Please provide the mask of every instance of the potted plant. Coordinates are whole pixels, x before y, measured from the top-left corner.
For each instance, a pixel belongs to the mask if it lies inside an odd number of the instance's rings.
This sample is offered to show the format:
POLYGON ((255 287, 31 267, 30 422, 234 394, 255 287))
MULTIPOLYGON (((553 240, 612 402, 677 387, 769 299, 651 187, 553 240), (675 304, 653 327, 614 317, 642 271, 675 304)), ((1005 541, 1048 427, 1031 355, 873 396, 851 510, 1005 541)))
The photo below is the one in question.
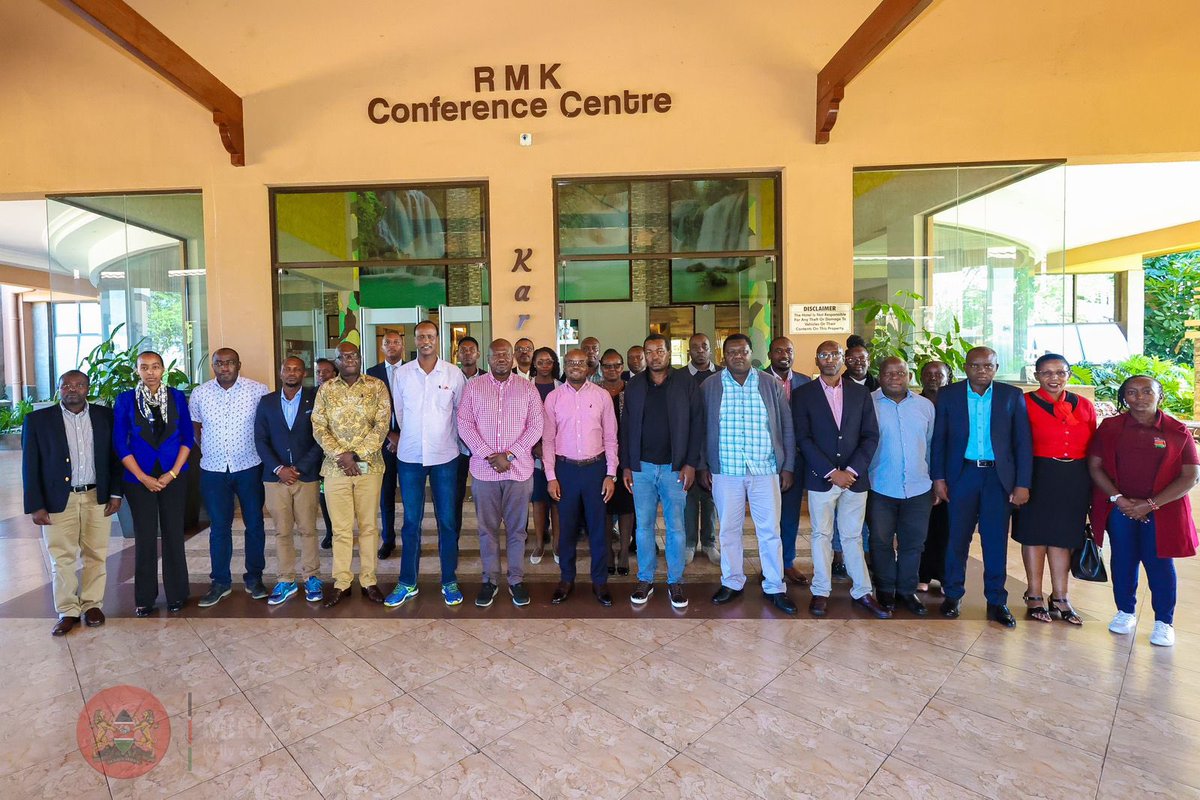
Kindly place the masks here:
POLYGON ((0 450, 21 450, 22 427, 25 416, 34 409, 34 405, 30 400, 24 399, 0 409, 0 450))
POLYGON ((931 360, 941 361, 951 367, 952 374, 963 375, 966 354, 973 346, 961 336, 961 327, 957 316, 953 317, 953 328, 941 333, 924 328, 917 330, 914 314, 924 300, 921 294, 901 290, 896 292, 899 302, 887 303, 872 299, 861 300, 854 305, 854 310, 863 312, 863 324, 874 326, 869 350, 876 363, 884 358, 895 356, 915 368, 931 360))

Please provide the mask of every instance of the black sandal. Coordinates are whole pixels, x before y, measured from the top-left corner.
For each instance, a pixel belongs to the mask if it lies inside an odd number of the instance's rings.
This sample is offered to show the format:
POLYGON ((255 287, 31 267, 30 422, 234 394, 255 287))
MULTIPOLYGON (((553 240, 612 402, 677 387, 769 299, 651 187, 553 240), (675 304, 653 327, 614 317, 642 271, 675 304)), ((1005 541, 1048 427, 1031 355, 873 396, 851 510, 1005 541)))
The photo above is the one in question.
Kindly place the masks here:
POLYGON ((1043 596, 1029 596, 1028 593, 1023 593, 1023 599, 1026 603, 1026 618, 1045 623, 1049 623, 1053 621, 1050 611, 1043 603, 1043 596), (1028 606, 1028 603, 1034 601, 1039 602, 1038 606, 1028 606))
POLYGON ((1052 596, 1050 613, 1063 621, 1076 626, 1081 626, 1085 620, 1073 609, 1068 598, 1056 598, 1052 596))

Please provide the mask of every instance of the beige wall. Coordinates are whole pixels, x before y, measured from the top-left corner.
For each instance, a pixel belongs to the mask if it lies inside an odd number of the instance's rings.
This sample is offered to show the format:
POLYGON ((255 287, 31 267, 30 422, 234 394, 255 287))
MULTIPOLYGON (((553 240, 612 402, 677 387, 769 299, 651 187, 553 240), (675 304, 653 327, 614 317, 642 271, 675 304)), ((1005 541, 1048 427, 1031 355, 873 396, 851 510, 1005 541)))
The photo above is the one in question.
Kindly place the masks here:
MULTIPOLYGON (((1064 158, 1076 163, 1197 157, 1200 106, 1193 102, 1200 59, 1192 34, 1200 24, 1200 4, 1186 0, 1133 4, 1123 0, 939 0, 850 87, 830 145, 813 145, 815 73, 870 10, 876 0, 764 0, 751 10, 716 1, 548 3, 525 0, 422 5, 366 0, 338 8, 278 0, 217 4, 133 0, 133 5, 246 99, 248 167, 231 168, 207 112, 51 2, 0 3, 0 198, 56 193, 199 187, 204 193, 208 261, 210 343, 238 347, 253 377, 268 378, 273 339, 267 186, 474 179, 490 181, 494 323, 496 335, 513 336, 519 307, 511 299, 520 277, 509 272, 514 247, 533 247, 534 290, 526 332, 541 344, 554 337, 552 178, 562 176, 774 169, 783 170, 784 315, 789 302, 851 300, 851 170, 857 166, 1064 158), (601 94, 626 88, 672 93, 673 110, 662 116, 491 121, 379 126, 366 120, 365 103, 376 95, 409 102, 442 96, 473 99, 472 66, 557 62, 563 88, 601 94), (522 130, 536 137, 530 149, 516 144, 522 130)), ((810 352, 818 336, 796 341, 800 354, 810 352)))

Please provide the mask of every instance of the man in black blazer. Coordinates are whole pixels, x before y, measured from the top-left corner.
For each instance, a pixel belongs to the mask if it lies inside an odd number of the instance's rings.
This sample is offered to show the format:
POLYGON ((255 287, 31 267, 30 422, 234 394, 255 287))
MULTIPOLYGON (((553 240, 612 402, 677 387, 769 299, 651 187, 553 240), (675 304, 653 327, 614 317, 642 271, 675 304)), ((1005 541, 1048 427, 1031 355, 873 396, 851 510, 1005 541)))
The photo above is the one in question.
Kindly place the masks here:
POLYGON ((254 426, 256 450, 263 463, 264 494, 267 508, 276 526, 277 582, 268 599, 268 605, 280 605, 298 592, 294 530, 299 527, 301 541, 301 568, 306 600, 318 603, 323 599, 316 526, 319 505, 320 467, 325 454, 313 437, 311 418, 317 389, 303 387, 306 370, 304 362, 294 356, 284 360, 280 373, 281 388, 262 397, 256 410, 254 426))
POLYGON ((121 505, 123 471, 113 446, 113 414, 110 408, 87 403, 88 378, 82 371, 70 370, 61 376, 59 384, 60 404, 30 413, 24 420, 22 461, 25 511, 41 529, 51 561, 54 602, 59 619, 51 631, 53 636, 64 636, 82 620, 91 628, 105 624, 102 608, 106 579, 106 558, 111 526, 109 518, 121 505), (81 554, 83 559, 82 582, 76 578, 76 566, 81 554))
POLYGON ((832 543, 835 519, 843 540, 846 568, 853 581, 851 592, 852 599, 880 619, 892 615, 875 600, 861 541, 869 481, 868 470, 879 441, 879 431, 873 402, 867 389, 842 374, 845 353, 837 342, 825 341, 818 347, 815 359, 821 377, 794 390, 791 400, 795 435, 804 464, 803 483, 808 492, 814 567, 810 613, 819 618, 827 613, 827 600, 831 591, 832 543))
MULTIPOLYGON (((799 586, 805 587, 810 585, 808 577, 795 566, 796 544, 803 493, 804 466, 802 457, 798 451, 794 472, 798 477, 791 488, 781 494, 780 528, 785 579, 799 586)), ((763 371, 774 378, 782 387, 789 402, 794 391, 812 380, 808 375, 793 371, 794 347, 789 337, 779 336, 772 340, 768 354, 769 362, 763 371)))
POLYGON ((959 616, 961 599, 965 593, 965 573, 971 539, 977 526, 981 539, 988 618, 1010 628, 1017 624, 1007 606, 1006 569, 1009 526, 1012 510, 1028 501, 1032 474, 1032 438, 1023 394, 1018 388, 993 381, 999 364, 994 350, 979 346, 967 352, 965 366, 968 379, 946 386, 938 392, 931 460, 931 474, 935 496, 948 505, 950 531, 946 559, 942 615, 953 618, 959 616))
MULTIPOLYGON (((395 526, 398 478, 396 450, 399 439, 399 427, 393 413, 388 434, 382 449, 384 465, 380 501, 381 514, 379 559, 386 559, 394 552, 396 535, 395 526)), ((368 368, 367 375, 384 381, 391 399, 393 372, 403 364, 404 334, 398 330, 386 330, 381 343, 385 361, 368 368)))

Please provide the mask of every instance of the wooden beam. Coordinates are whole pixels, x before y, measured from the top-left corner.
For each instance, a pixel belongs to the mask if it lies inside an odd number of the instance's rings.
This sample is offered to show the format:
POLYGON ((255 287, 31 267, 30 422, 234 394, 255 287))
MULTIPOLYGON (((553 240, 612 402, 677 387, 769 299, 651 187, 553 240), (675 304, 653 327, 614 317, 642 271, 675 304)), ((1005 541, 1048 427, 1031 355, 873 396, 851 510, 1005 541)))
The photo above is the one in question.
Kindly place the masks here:
POLYGON ((835 124, 846 86, 865 68, 910 24, 922 13, 933 0, 883 0, 849 38, 818 74, 816 102, 816 144, 828 144, 830 131, 835 124))
POLYGON ((122 0, 60 0, 64 5, 211 112, 224 146, 234 166, 245 166, 244 125, 242 99, 197 61, 122 0))

